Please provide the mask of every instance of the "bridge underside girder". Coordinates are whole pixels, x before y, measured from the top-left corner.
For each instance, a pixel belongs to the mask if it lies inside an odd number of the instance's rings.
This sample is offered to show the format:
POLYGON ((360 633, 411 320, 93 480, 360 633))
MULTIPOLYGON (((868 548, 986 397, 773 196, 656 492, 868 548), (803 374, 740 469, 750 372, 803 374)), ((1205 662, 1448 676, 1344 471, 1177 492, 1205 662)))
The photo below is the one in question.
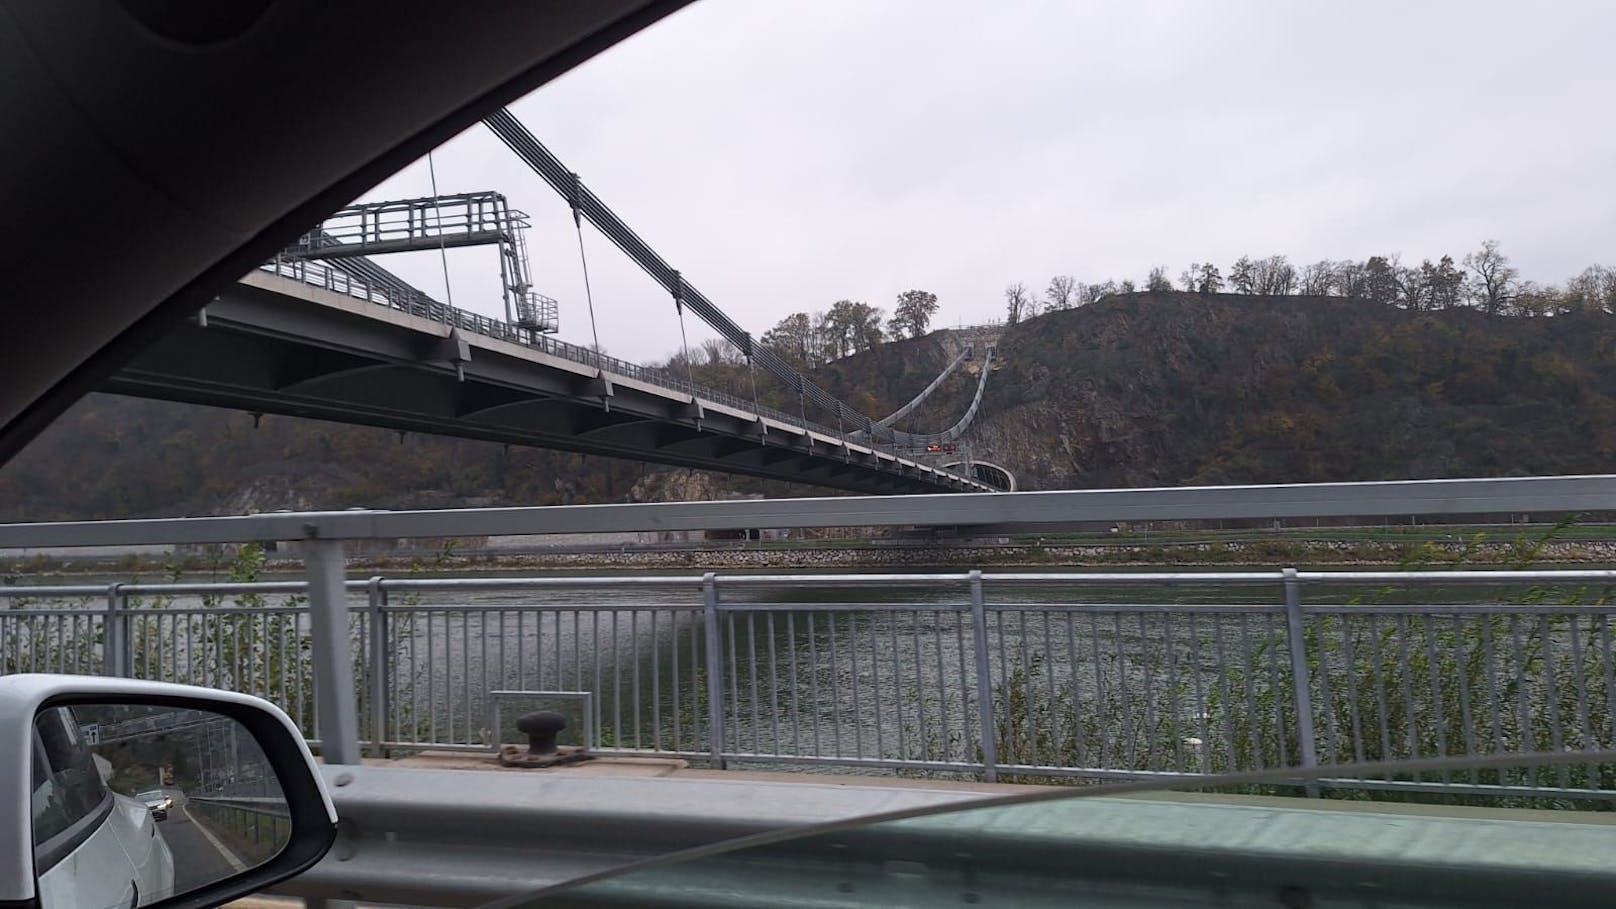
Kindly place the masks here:
POLYGON ((445 345, 441 325, 386 311, 383 319, 243 284, 208 306, 204 318, 181 327, 120 371, 103 388, 108 392, 624 458, 800 482, 867 493, 942 492, 969 488, 956 477, 920 472, 910 464, 770 424, 759 436, 757 418, 708 404, 699 412, 672 392, 619 379, 603 381, 575 363, 546 361, 541 353, 494 341, 468 349, 445 345))

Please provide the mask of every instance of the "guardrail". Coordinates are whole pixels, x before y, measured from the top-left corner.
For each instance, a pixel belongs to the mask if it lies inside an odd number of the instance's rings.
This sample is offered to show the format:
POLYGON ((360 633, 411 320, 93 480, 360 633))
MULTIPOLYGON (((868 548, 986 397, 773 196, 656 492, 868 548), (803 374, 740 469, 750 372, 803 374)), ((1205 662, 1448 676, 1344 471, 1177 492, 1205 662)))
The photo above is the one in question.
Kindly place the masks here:
MULTIPOLYGON (((1616 748, 1616 662, 1611 649, 1616 571, 1301 571, 1286 569, 1219 573, 959 573, 903 575, 685 575, 654 577, 388 579, 345 582, 341 634, 321 638, 302 582, 0 588, 0 668, 132 675, 250 691, 282 704, 312 739, 325 709, 353 710, 355 734, 375 750, 489 747, 490 691, 589 692, 595 705, 591 735, 599 753, 676 755, 717 765, 782 765, 1013 778, 1142 778, 1414 758, 1616 748), (321 652, 355 681, 352 702, 316 707, 314 677, 321 652)), ((1543 776, 1476 773, 1399 783, 1460 791, 1616 795, 1616 768, 1561 766, 1543 776)))
POLYGON ((233 798, 192 796, 187 799, 184 807, 195 819, 211 828, 214 833, 246 867, 252 867, 276 855, 290 838, 292 824, 284 798, 262 797, 237 797, 233 798))

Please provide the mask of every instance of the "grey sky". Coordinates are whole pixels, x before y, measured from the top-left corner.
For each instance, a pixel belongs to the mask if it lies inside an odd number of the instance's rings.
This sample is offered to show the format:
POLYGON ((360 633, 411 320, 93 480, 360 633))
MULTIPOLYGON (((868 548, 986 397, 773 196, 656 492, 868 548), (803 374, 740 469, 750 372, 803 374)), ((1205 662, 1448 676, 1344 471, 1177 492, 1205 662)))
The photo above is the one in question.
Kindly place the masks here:
MULTIPOLYGON (((1175 276, 1190 262, 1282 253, 1299 262, 1400 252, 1405 262, 1468 251, 1492 236, 1530 279, 1557 283, 1592 262, 1616 263, 1616 77, 1610 53, 1616 2, 1295 3, 1291 2, 965 3, 704 0, 516 103, 514 113, 688 279, 755 334, 787 314, 851 297, 890 309, 897 293, 916 286, 940 295, 939 325, 1000 317, 1004 285, 1019 280, 1040 291, 1051 275, 1142 280, 1153 264, 1175 276)), ((501 190, 531 216, 537 288, 561 299, 563 339, 588 343, 589 325, 572 222, 564 203, 480 125, 435 153, 439 191, 501 190)), ((678 325, 668 296, 585 225, 600 339, 610 353, 643 361, 678 349, 678 325)), ((500 311, 497 262, 491 249, 449 252, 454 303, 491 314, 500 311)), ((413 254, 386 262, 430 291, 443 293, 437 254, 413 254)), ((367 199, 428 195, 424 160, 384 183, 367 199)), ((710 333, 690 320, 691 344, 710 333)))

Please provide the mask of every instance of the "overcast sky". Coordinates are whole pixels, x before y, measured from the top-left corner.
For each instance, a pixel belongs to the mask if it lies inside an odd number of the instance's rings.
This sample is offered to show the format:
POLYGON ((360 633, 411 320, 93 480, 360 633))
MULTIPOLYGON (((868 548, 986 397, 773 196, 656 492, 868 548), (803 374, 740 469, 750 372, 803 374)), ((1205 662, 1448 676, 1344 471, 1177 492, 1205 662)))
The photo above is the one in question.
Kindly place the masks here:
MULTIPOLYGON (((1405 262, 1465 252, 1494 237, 1529 279, 1556 283, 1593 262, 1616 265, 1615 2, 1544 0, 1516 3, 1068 2, 951 3, 703 0, 514 104, 515 115, 692 283, 757 335, 792 311, 822 309, 845 297, 889 308, 898 292, 921 287, 940 296, 939 326, 998 318, 1009 281, 1041 289, 1055 273, 1090 281, 1143 277, 1159 263, 1175 278, 1188 262, 1285 253, 1294 263, 1399 253, 1405 262)), ((591 338, 575 235, 567 206, 481 125, 433 155, 440 193, 499 189, 530 215, 536 288, 561 300, 562 338, 586 344, 591 338)), ((657 360, 678 349, 678 323, 669 297, 588 226, 584 226, 600 341, 612 355, 657 360)), ((449 251, 454 304, 491 314, 501 312, 497 258, 490 248, 449 251)), ((436 295, 444 292, 436 253, 389 257, 385 263, 436 295)), ((423 159, 367 195, 370 199, 429 195, 429 172, 423 159)), ((711 334, 690 320, 691 344, 711 334)))

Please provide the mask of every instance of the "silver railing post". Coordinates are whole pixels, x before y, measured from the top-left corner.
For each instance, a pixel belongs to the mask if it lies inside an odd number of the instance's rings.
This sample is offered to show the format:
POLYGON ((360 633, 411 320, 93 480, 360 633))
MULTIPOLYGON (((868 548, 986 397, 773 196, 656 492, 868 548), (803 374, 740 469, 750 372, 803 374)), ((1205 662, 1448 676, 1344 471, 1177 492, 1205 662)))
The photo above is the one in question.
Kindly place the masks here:
POLYGON ((990 672, 990 658, 981 570, 971 570, 969 576, 976 674, 976 688, 978 705, 980 746, 985 781, 992 782, 997 781, 997 753, 995 712, 990 672))
POLYGON ((385 607, 387 603, 387 591, 382 587, 383 577, 374 575, 368 582, 369 668, 371 728, 371 742, 374 756, 385 757, 389 700, 388 646, 389 630, 385 607))
POLYGON ((132 677, 132 649, 127 608, 127 598, 121 591, 122 584, 114 583, 108 588, 106 613, 104 619, 104 674, 115 677, 132 677))
POLYGON ((725 769, 724 749, 725 743, 722 647, 719 621, 718 596, 715 573, 709 572, 703 575, 705 643, 706 655, 706 682, 709 716, 709 738, 711 761, 716 769, 725 769))
POLYGON ((345 587, 345 561, 343 545, 340 541, 319 538, 312 533, 302 541, 307 579, 317 724, 323 758, 326 764, 357 764, 361 761, 356 698, 350 654, 350 634, 345 587))
MULTIPOLYGON (((1305 633, 1301 605, 1301 581, 1295 567, 1283 568, 1288 645, 1292 674, 1292 681, 1301 767, 1314 768, 1317 764, 1310 685, 1310 673, 1307 662, 1305 633)), ((1317 788, 1309 786, 1307 791, 1310 796, 1317 797, 1317 788)))

